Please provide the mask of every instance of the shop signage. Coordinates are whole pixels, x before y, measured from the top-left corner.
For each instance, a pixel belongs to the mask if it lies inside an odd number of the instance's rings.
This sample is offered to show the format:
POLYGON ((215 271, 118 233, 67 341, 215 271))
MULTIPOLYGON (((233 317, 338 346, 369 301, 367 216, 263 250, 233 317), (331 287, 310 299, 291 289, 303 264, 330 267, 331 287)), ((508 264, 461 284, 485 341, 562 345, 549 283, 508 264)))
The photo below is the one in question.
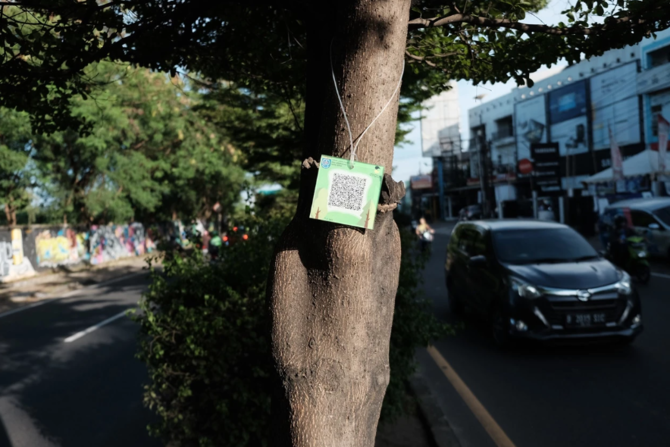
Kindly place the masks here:
POLYGON ((534 177, 533 183, 536 190, 542 195, 560 195, 562 191, 561 184, 560 154, 558 143, 536 143, 531 145, 531 155, 533 159, 534 177))
POLYGON ((527 159, 523 159, 519 161, 518 166, 519 172, 524 175, 529 174, 533 171, 533 165, 531 161, 527 159))

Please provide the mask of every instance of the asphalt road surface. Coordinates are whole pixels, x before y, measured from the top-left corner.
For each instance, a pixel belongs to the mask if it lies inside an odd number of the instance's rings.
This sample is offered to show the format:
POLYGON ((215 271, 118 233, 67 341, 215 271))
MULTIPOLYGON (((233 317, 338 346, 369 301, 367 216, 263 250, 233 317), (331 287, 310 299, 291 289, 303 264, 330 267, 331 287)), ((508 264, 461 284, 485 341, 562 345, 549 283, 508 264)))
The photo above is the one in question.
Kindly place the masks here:
POLYGON ((0 315, 0 447, 154 447, 162 444, 147 434, 146 425, 152 421, 152 415, 141 405, 142 384, 147 382, 146 369, 135 357, 137 326, 122 313, 135 306, 147 284, 147 275, 136 275, 80 290, 64 298, 46 301, 36 306, 0 315))
POLYGON ((645 330, 630 347, 601 346, 579 347, 526 347, 508 352, 499 351, 489 338, 486 326, 470 315, 457 320, 449 314, 443 269, 448 233, 443 231, 435 237, 432 255, 424 274, 426 296, 433 300, 436 313, 442 320, 464 324, 457 334, 434 344, 449 366, 441 369, 425 349, 418 354, 422 372, 463 447, 600 447, 665 447, 670 446, 670 275, 664 273, 668 267, 660 264, 653 267, 657 272, 647 286, 640 286, 645 330), (446 370, 457 373, 463 383, 462 388, 447 378, 446 370), (496 426, 504 433, 502 437, 491 436, 496 426), (463 387, 471 394, 471 399, 464 398, 463 387), (480 404, 482 408, 472 405, 472 397, 480 404))

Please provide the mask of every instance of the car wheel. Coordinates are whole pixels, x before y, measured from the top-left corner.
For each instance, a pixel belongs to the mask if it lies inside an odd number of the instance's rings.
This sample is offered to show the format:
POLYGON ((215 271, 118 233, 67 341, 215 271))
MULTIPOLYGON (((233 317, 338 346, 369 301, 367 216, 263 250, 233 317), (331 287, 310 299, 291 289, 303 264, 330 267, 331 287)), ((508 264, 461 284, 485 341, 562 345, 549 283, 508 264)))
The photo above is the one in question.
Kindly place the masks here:
POLYGON ((493 308, 491 315, 491 332, 494 343, 500 348, 507 348, 511 347, 512 343, 509 332, 509 319, 504 314, 499 306, 493 308))
POLYGON ((451 280, 447 280, 447 284, 448 298, 449 309, 451 313, 457 315, 462 314, 464 310, 464 306, 462 300, 455 291, 451 280))

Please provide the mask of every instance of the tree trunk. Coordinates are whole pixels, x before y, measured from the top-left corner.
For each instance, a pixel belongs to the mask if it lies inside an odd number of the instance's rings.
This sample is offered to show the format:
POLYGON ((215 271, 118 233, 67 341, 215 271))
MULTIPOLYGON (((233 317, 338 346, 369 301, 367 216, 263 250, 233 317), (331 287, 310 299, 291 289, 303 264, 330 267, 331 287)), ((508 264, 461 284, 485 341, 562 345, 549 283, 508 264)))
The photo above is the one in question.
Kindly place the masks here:
POLYGON ((8 203, 5 203, 5 212, 8 225, 9 226, 13 228, 13 227, 17 225, 16 208, 14 208, 8 200, 8 203))
MULTIPOLYGON (((308 219, 318 169, 303 169, 299 204, 296 215, 279 242, 271 270, 268 287, 272 319, 272 349, 279 381, 273 400, 273 442, 275 446, 310 447, 373 447, 383 397, 389 380, 389 343, 401 256, 399 232, 390 213, 377 214, 374 230, 366 230, 308 219)), ((332 41, 332 61, 340 92, 355 139, 368 126, 392 95, 398 83, 403 65, 410 0, 348 0, 333 3, 308 20, 308 60, 305 158, 319 159, 321 154, 349 157, 349 138, 333 85, 329 55, 332 41)), ((397 98, 366 134, 357 151, 357 160, 384 166, 386 173, 391 174, 398 102, 397 98)))

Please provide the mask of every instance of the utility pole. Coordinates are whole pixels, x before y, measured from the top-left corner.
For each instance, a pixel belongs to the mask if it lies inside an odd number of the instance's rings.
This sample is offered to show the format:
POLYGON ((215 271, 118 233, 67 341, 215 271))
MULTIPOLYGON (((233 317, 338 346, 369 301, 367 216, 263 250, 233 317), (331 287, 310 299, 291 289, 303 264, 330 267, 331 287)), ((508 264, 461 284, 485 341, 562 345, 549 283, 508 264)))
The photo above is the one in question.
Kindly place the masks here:
POLYGON ((443 171, 444 167, 444 158, 442 155, 433 159, 437 162, 438 186, 438 193, 439 211, 438 215, 440 220, 445 221, 445 213, 444 190, 444 175, 443 171))
MULTIPOLYGON (((487 218, 490 217, 488 190, 488 180, 487 155, 486 138, 483 126, 482 125, 478 131, 480 151, 479 149, 480 183, 482 198, 482 209, 483 217, 487 218)), ((481 122, 481 115, 480 120, 481 122)))
MULTIPOLYGON (((438 161, 438 173, 439 191, 440 217, 442 220, 446 220, 445 213, 446 208, 445 199, 445 177, 447 178, 446 183, 448 184, 453 183, 453 171, 448 163, 451 161, 451 157, 455 149, 454 143, 451 137, 444 137, 446 138, 439 137, 440 153, 440 157, 436 158, 438 161)), ((451 203, 451 199, 449 197, 449 203, 451 203)), ((451 210, 449 214, 451 218, 451 210)))

